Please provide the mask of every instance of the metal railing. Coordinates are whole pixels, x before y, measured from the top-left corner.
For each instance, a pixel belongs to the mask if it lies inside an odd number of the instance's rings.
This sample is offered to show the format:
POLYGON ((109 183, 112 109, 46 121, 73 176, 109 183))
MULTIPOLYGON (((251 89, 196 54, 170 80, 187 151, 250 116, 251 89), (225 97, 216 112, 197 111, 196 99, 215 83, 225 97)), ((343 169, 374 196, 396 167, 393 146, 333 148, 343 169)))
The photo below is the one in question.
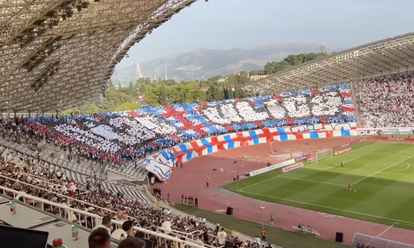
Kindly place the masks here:
MULTIPOLYGON (((71 208, 65 205, 53 202, 27 194, 27 193, 14 190, 0 186, 0 193, 2 190, 3 194, 14 196, 12 197, 25 203, 29 200, 33 202, 36 202, 38 207, 42 210, 46 211, 44 207, 45 205, 52 206, 57 213, 61 216, 69 220, 69 221, 73 221, 76 215, 76 219, 80 224, 85 223, 88 228, 92 229, 96 227, 102 223, 102 217, 88 212, 77 209, 71 208)), ((206 246, 192 242, 188 240, 182 240, 179 238, 168 235, 162 233, 156 232, 143 228, 134 226, 134 231, 139 231, 143 233, 148 237, 153 236, 157 237, 160 244, 162 240, 166 240, 171 241, 178 245, 177 247, 181 248, 190 247, 199 248, 203 248, 206 246)), ((112 222, 117 228, 122 226, 122 222, 116 220, 112 220, 112 222)))
MULTIPOLYGON (((119 178, 115 178, 99 173, 97 173, 97 178, 99 179, 108 181, 110 183, 113 181, 117 182, 111 184, 121 185, 132 188, 137 189, 135 188, 139 188, 139 185, 126 181, 119 182, 120 180, 119 178)), ((64 168, 74 172, 82 176, 83 175, 89 177, 93 177, 93 173, 89 174, 82 172, 76 171, 70 168, 56 164, 47 160, 43 158, 39 158, 30 154, 26 154, 24 155, 30 156, 28 157, 34 158, 47 163, 52 164, 56 167, 60 168, 60 169, 64 168)), ((9 147, 5 145, 1 145, 7 149, 3 152, 5 152, 8 150, 19 153, 24 154, 24 153, 21 152, 13 148, 9 147)), ((73 164, 77 166, 82 168, 79 164, 67 159, 60 159, 68 162, 68 164, 73 164)), ((46 168, 46 166, 42 166, 40 167, 46 168)), ((9 141, 5 140, 8 142, 12 143, 14 143, 9 141)), ((31 149, 27 147, 27 149, 31 150, 32 151, 31 149)), ((96 166, 92 167, 96 169, 96 166)), ((79 182, 77 183, 81 183, 83 182, 79 182)), ((10 154, 13 155, 15 154, 10 154)))
MULTIPOLYGON (((65 199, 68 204, 75 202, 82 204, 85 206, 90 207, 111 213, 115 215, 118 213, 115 211, 95 205, 85 201, 79 200, 63 194, 46 189, 23 182, 6 176, 0 175, 1 178, 4 178, 11 181, 17 182, 23 185, 29 186, 36 189, 44 191, 57 196, 63 199, 65 199)), ((7 192, 11 192, 15 193, 16 192, 18 193, 15 195, 13 194, 13 197, 16 197, 17 194, 22 193, 22 192, 14 190, 1 186, 0 187, 0 191, 7 192)), ((128 217, 131 219, 136 221, 136 217, 128 217)))

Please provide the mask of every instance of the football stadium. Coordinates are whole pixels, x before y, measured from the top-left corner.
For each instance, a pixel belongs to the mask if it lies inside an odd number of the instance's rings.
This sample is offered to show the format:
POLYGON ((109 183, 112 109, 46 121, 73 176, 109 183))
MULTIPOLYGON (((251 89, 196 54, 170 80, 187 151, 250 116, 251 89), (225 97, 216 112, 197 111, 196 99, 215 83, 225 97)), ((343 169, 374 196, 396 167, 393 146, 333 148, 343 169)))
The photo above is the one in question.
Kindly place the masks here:
POLYGON ((196 0, 71 0, 37 1, 10 0, 0 3, 0 110, 2 114, 0 126, 0 246, 8 247, 173 248, 195 247, 294 248, 407 248, 414 247, 414 217, 411 213, 414 203, 414 122, 412 98, 414 94, 414 32, 388 38, 329 55, 261 77, 242 86, 247 97, 230 97, 224 100, 150 106, 126 111, 65 114, 67 110, 104 97, 116 65, 127 55, 131 47, 196 0))

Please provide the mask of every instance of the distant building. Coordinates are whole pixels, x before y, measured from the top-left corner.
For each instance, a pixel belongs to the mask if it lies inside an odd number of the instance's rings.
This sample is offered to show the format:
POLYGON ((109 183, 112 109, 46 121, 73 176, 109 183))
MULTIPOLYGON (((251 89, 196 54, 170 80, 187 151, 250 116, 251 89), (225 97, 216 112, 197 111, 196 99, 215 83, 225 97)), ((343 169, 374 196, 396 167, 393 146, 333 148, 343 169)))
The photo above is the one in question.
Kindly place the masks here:
POLYGON ((207 92, 209 88, 210 87, 201 87, 201 89, 203 92, 207 92))
POLYGON ((322 44, 321 47, 321 53, 326 54, 328 53, 327 46, 324 44, 322 44))
POLYGON ((251 81, 255 81, 265 77, 268 75, 251 75, 250 77, 251 81))
POLYGON ((219 79, 218 79, 217 83, 221 83, 226 81, 228 79, 226 78, 221 78, 219 79))

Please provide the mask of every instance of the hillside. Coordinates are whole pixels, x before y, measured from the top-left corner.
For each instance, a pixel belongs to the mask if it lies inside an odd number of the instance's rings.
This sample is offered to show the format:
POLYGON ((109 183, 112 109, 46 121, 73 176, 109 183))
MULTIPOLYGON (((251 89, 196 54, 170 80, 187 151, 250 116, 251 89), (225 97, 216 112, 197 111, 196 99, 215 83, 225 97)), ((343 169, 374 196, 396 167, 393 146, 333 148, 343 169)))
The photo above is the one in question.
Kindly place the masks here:
MULTIPOLYGON (((167 63, 168 69, 168 79, 183 80, 187 81, 192 79, 199 80, 207 79, 219 75, 227 75, 241 71, 247 71, 263 69, 264 65, 268 62, 273 61, 279 61, 289 55, 303 53, 316 52, 320 52, 320 45, 310 44, 288 43, 290 44, 271 45, 259 47, 252 49, 230 49, 226 50, 216 49, 199 49, 186 53, 179 54, 168 57, 140 63, 141 73, 145 77, 153 78, 153 69, 155 63, 156 78, 165 78, 165 63, 167 63)), ((137 65, 133 64, 123 68, 117 68, 112 78, 115 83, 120 80, 125 84, 138 79, 137 65)))

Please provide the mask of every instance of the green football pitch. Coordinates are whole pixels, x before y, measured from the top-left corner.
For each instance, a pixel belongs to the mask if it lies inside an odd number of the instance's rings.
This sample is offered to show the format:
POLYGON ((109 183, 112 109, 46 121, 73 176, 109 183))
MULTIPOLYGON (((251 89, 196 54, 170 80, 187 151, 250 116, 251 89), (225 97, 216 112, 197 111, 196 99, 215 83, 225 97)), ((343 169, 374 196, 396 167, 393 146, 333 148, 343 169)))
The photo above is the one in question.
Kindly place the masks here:
POLYGON ((306 163, 304 167, 285 173, 277 170, 239 181, 226 186, 227 189, 252 198, 308 209, 316 211, 370 221, 414 230, 414 144, 387 142, 364 142, 353 146, 353 151, 344 154, 321 160, 317 163, 306 163), (348 183, 352 181, 352 192, 347 189, 348 183), (343 169, 340 165, 341 161, 346 165, 343 169))

